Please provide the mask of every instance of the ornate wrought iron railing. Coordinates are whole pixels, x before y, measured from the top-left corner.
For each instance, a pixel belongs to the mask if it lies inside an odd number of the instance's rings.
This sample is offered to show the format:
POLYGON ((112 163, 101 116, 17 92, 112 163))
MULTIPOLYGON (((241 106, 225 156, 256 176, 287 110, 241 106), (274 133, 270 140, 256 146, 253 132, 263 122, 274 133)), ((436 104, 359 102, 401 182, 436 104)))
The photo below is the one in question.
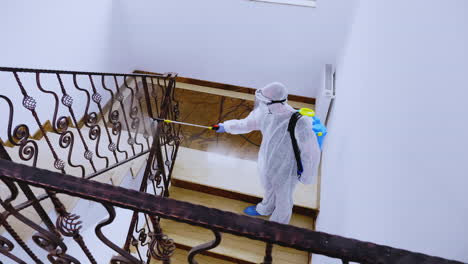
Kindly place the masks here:
MULTIPOLYGON (((174 98, 175 79, 176 75, 172 73, 161 75, 125 74, 26 69, 0 67, 0 140, 0 159, 10 160, 34 167, 47 169, 87 179, 99 179, 98 176, 143 156, 147 164, 139 191, 167 196, 170 179, 179 144, 180 126, 163 123, 158 125, 152 121, 154 117, 178 119, 178 105, 174 98)), ((72 236, 82 248, 91 263, 95 263, 78 230, 72 234, 67 231, 70 226, 64 226, 80 217, 68 212, 66 207, 54 192, 33 190, 27 185, 19 184, 22 197, 6 204, 4 215, 8 215, 8 209, 18 213, 27 208, 32 207, 45 225, 43 229, 60 237, 72 236), (50 200, 59 218, 55 223, 49 217, 50 212, 41 203, 50 200)), ((7 222, 0 224, 35 262, 41 263, 19 235, 20 230, 7 222)), ((127 245, 142 233, 152 232, 151 226, 139 227, 137 223, 139 216, 136 211, 129 227, 127 245)), ((32 219, 19 219, 20 222, 33 224, 32 219)))
MULTIPOLYGON (((170 258, 175 249, 174 242, 163 234, 159 226, 160 219, 169 219, 209 229, 214 233, 214 240, 191 249, 188 259, 188 263, 196 263, 195 259, 196 255, 219 245, 222 238, 221 233, 227 233, 265 242, 266 246, 264 263, 272 263, 271 251, 274 244, 340 259, 345 263, 353 262, 364 263, 455 263, 462 263, 454 261, 361 241, 276 223, 192 204, 146 193, 126 189, 46 170, 38 169, 4 160, 0 160, 0 179, 8 186, 9 192, 8 197, 1 201, 1 205, 6 208, 7 214, 2 215, 2 223, 6 222, 9 217, 13 216, 23 220, 28 225, 36 231, 34 239, 47 253, 48 259, 53 259, 59 263, 81 263, 75 258, 67 254, 67 247, 59 238, 56 233, 47 231, 33 223, 26 222, 27 218, 23 216, 11 206, 11 202, 17 197, 18 189, 15 184, 21 184, 42 188, 50 192, 63 193, 99 203, 108 211, 108 218, 97 225, 95 231, 98 238, 106 245, 114 250, 118 255, 112 258, 111 263, 142 263, 147 262, 122 249, 107 238, 101 228, 109 224, 115 219, 115 207, 143 213, 149 216, 149 222, 154 229, 147 244, 148 250, 148 257, 170 263, 170 258)), ((81 225, 76 217, 70 216, 58 218, 59 232, 73 237, 81 225)), ((0 253, 19 263, 23 263, 27 260, 20 260, 11 255, 11 242, 0 236, 1 246, 0 253)), ((90 260, 94 250, 102 249, 88 249, 90 260)), ((77 242, 83 241, 77 238, 77 242)))
POLYGON ((149 152, 152 142, 152 123, 147 121, 149 116, 153 117, 163 112, 168 116, 175 113, 164 108, 170 106, 172 100, 164 101, 167 96, 173 96, 174 76, 166 75, 116 74, 104 73, 60 71, 7 68, 0 69, 0 106, 2 118, 0 135, 10 147, 16 147, 18 160, 32 166, 45 166, 38 163, 39 155, 50 155, 52 168, 64 173, 92 178, 108 170, 149 152), (38 144, 37 139, 43 137, 46 144, 38 144), (38 131, 32 135, 33 129, 38 131))

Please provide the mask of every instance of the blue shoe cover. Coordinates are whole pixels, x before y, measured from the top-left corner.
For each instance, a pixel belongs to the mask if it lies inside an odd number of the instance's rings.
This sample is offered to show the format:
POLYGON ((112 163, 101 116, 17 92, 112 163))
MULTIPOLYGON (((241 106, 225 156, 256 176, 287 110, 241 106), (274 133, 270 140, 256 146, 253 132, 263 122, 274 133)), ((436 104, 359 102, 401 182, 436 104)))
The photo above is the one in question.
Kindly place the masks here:
POLYGON ((245 207, 244 213, 250 216, 261 216, 256 210, 256 206, 254 205, 255 206, 250 206, 246 208, 245 207))

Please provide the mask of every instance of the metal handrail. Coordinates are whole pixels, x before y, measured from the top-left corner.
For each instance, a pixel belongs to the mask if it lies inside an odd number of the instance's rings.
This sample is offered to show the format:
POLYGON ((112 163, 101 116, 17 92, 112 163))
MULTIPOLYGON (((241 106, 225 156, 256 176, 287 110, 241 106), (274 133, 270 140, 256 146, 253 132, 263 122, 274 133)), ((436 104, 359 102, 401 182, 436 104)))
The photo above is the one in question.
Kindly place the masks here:
POLYGON ((22 183, 52 191, 66 194, 101 203, 107 206, 114 206, 144 213, 152 216, 156 216, 210 229, 217 233, 222 232, 292 248, 299 250, 341 259, 345 262, 374 263, 406 263, 410 264, 423 263, 462 263, 454 261, 376 244, 305 229, 241 215, 180 201, 136 191, 66 175, 59 173, 31 167, 14 163, 4 160, 0 160, 0 179, 22 183))

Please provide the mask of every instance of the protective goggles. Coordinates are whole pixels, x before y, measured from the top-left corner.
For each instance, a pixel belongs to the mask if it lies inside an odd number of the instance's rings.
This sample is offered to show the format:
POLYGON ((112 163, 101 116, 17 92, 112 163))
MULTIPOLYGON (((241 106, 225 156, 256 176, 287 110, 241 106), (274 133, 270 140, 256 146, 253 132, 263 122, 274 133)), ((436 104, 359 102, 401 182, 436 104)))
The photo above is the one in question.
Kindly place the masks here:
POLYGON ((287 101, 287 99, 277 100, 272 100, 264 95, 263 94, 261 90, 262 89, 257 89, 255 93, 255 96, 257 100, 262 102, 268 105, 276 104, 277 103, 281 103, 281 104, 287 101))

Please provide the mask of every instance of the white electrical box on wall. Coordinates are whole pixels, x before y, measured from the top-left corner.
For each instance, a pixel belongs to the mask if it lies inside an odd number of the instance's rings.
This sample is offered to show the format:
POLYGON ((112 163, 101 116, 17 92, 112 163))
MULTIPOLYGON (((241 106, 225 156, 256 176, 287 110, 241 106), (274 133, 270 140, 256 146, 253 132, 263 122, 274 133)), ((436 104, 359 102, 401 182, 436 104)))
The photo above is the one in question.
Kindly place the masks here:
POLYGON ((335 80, 334 82, 335 77, 335 73, 333 65, 329 64, 326 64, 325 66, 324 79, 324 84, 323 95, 327 97, 334 98, 335 96, 335 80))
POLYGON ((323 73, 322 80, 323 80, 321 89, 318 95, 316 106, 316 112, 317 116, 321 119, 323 124, 326 124, 328 120, 327 118, 334 100, 335 96, 335 78, 336 76, 334 66, 330 64, 326 64, 324 68, 323 73))

